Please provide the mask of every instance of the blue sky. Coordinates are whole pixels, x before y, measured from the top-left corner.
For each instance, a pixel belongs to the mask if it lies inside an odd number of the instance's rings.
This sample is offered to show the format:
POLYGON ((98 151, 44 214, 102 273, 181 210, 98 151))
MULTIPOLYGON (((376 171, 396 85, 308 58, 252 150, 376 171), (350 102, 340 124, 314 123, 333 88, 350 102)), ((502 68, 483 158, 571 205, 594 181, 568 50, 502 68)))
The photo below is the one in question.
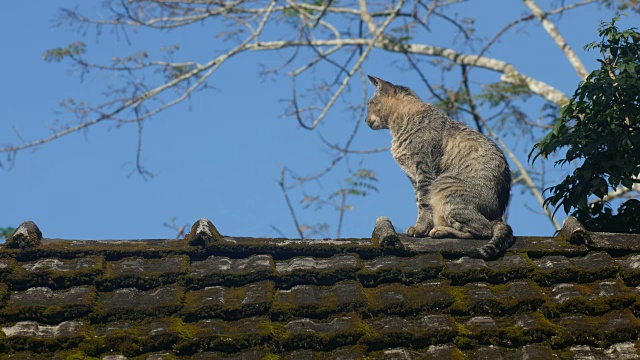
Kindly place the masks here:
MULTIPOLYGON (((290 95, 290 83, 285 76, 264 79, 258 76, 260 64, 275 65, 282 61, 277 53, 243 54, 228 63, 212 78, 214 89, 198 92, 191 101, 165 111, 144 125, 142 164, 157 176, 147 181, 136 175, 128 176, 134 168, 137 132, 133 127, 116 128, 106 124, 18 154, 15 164, 9 167, 5 156, 1 157, 0 182, 3 190, 0 226, 16 226, 26 220, 33 220, 39 225, 45 237, 75 239, 119 239, 166 238, 174 236, 174 231, 161 225, 175 216, 179 224, 192 223, 202 217, 209 218, 224 235, 279 237, 274 227, 290 237, 296 236, 292 221, 276 180, 282 167, 287 166, 304 175, 322 169, 331 159, 324 149, 317 133, 298 128, 296 121, 282 116, 285 106, 281 100, 290 95)), ((145 31, 130 34, 130 44, 106 31, 98 38, 91 30, 85 36, 69 28, 52 28, 59 6, 72 7, 77 1, 39 3, 36 10, 30 2, 11 2, 0 15, 0 37, 4 54, 0 59, 0 145, 46 136, 57 119, 62 123, 71 119, 58 106, 66 98, 97 100, 108 85, 116 81, 113 75, 90 73, 82 80, 64 63, 46 63, 41 57, 44 51, 80 40, 88 45, 90 59, 108 61, 113 54, 123 55, 143 49, 154 49, 180 42, 182 47, 179 57, 203 61, 216 54, 224 44, 216 39, 213 27, 192 28, 187 32, 152 34, 145 31)), ((411 185, 387 152, 363 157, 353 157, 350 164, 339 164, 343 172, 347 165, 375 169, 380 192, 353 200, 354 210, 346 214, 343 237, 366 237, 370 235, 377 216, 387 215, 401 230, 414 223, 416 212, 411 185)), ((488 55, 512 62, 522 72, 547 82, 571 95, 579 79, 539 24, 533 22, 508 34, 488 55)), ((611 19, 613 12, 590 6, 563 17, 559 29, 579 55, 586 43, 596 40, 598 22, 611 19)), ((509 221, 517 235, 551 235, 554 231, 546 218, 538 213, 536 201, 514 189, 509 221)), ((522 3, 502 0, 499 6, 469 5, 469 11, 477 20, 477 27, 487 34, 492 34, 527 10, 522 3)), ((366 72, 399 84, 407 85, 426 95, 415 75, 391 66, 391 58, 382 53, 375 53, 364 68, 366 72)), ((343 142, 354 120, 348 112, 337 110, 331 112, 320 133, 343 142)), ((390 134, 363 128, 355 139, 354 149, 389 146, 390 134)), ((325 210, 299 212, 301 222, 309 224, 329 221, 335 226, 336 213, 325 210)), ((326 190, 337 187, 341 178, 337 176, 311 185, 326 190)), ((91 15, 104 11, 97 1, 94 6, 84 6, 84 12, 91 15)), ((595 54, 583 56, 589 72, 596 67, 595 54)), ((638 16, 630 16, 621 20, 620 27, 625 28, 637 23, 638 16)), ((428 42, 437 45, 447 45, 447 40, 434 35, 428 42)), ((359 100, 358 90, 345 99, 359 100)), ((426 70, 426 75, 436 77, 440 74, 426 70)), ((528 152, 522 145, 519 151, 528 152)))

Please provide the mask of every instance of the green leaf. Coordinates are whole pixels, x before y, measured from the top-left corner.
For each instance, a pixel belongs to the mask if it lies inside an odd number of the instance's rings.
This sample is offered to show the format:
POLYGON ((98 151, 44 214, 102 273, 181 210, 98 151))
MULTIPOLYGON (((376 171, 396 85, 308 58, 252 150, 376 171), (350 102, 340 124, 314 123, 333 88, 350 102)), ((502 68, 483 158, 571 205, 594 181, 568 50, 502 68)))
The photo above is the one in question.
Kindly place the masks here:
POLYGON ((621 184, 625 187, 629 189, 631 189, 634 183, 632 179, 628 178, 624 178, 621 180, 621 184))
POLYGON ((86 53, 86 44, 80 41, 71 44, 66 47, 62 48, 56 48, 48 50, 42 55, 43 60, 50 62, 59 62, 68 57, 72 57, 86 53))

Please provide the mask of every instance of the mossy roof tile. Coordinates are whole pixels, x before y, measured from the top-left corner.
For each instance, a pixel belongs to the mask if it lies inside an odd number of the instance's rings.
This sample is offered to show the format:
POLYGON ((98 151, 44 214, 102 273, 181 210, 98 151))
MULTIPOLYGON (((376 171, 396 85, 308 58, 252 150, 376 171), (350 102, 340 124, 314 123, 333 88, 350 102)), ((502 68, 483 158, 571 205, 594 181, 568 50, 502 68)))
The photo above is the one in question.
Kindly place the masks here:
POLYGON ((31 287, 40 286, 45 286, 60 289, 68 288, 75 285, 90 285, 97 276, 103 274, 104 264, 104 258, 97 256, 91 256, 73 259, 44 258, 35 261, 17 262, 6 278, 6 282, 12 290, 25 290, 31 287))
POLYGON ((5 336, 10 337, 23 337, 46 338, 69 337, 77 335, 83 326, 83 321, 66 321, 56 325, 49 325, 43 324, 33 321, 22 321, 10 326, 2 327, 5 336))
POLYGON ((384 256, 369 260, 362 261, 364 267, 357 274, 358 279, 364 284, 368 286, 383 283, 392 282, 413 283, 429 279, 437 278, 445 266, 444 260, 440 254, 422 254, 410 257, 384 256))
POLYGON ((276 262, 276 271, 280 274, 286 274, 294 272, 308 270, 320 272, 329 272, 344 269, 354 268, 359 265, 357 258, 351 255, 338 255, 328 259, 318 259, 311 257, 297 257, 287 261, 280 261, 276 262))
POLYGON ((561 317, 553 322, 557 325, 567 330, 571 342, 575 344, 581 344, 592 345, 601 347, 610 345, 617 342, 633 341, 637 340, 640 333, 640 321, 628 310, 615 310, 602 316, 572 315, 561 317))
POLYGON ((230 288, 219 286, 207 287, 201 290, 188 291, 185 295, 184 307, 182 313, 186 321, 195 321, 199 319, 215 318, 232 319, 237 319, 248 316, 265 314, 271 306, 275 292, 273 283, 269 281, 264 281, 247 285, 242 287, 230 288))
POLYGON ((247 238, 219 236, 211 241, 189 243, 185 240, 85 241, 43 239, 39 245, 23 249, 0 247, 0 358, 30 359, 103 358, 142 359, 380 359, 409 358, 414 359, 469 358, 473 359, 566 358, 588 357, 617 359, 638 357, 640 326, 640 236, 563 231, 558 238, 519 237, 502 258, 488 262, 464 256, 487 240, 435 239, 410 238, 388 226, 374 239, 350 239, 304 240, 247 238))

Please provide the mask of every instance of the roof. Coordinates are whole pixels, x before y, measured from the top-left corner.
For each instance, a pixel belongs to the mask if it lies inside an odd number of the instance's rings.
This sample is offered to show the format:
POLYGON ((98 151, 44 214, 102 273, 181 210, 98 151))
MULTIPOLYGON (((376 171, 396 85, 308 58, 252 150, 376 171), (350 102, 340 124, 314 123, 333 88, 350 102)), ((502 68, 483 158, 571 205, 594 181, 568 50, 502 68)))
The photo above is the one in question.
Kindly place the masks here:
POLYGON ((486 240, 416 239, 396 234, 387 218, 379 218, 371 238, 356 239, 304 240, 229 237, 220 235, 213 224, 204 218, 195 223, 185 240, 93 241, 45 239, 32 221, 23 223, 0 250, 0 358, 21 359, 226 359, 462 359, 579 358, 628 359, 640 357, 640 236, 589 232, 571 217, 557 237, 518 237, 504 257, 491 262, 464 256, 486 240))

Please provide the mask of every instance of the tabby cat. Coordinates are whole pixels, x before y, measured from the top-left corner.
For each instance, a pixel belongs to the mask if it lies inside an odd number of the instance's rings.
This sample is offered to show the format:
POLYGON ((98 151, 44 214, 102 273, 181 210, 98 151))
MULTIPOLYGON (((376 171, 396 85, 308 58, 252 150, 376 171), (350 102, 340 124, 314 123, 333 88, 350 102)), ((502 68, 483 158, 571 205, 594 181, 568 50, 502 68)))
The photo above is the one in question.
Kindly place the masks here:
POLYGON ((452 120, 433 105, 422 101, 415 92, 405 86, 398 86, 375 77, 368 77, 377 90, 369 101, 366 122, 371 129, 389 129, 392 136, 391 154, 410 179, 415 191, 418 213, 416 224, 407 229, 407 234, 416 237, 429 236, 433 238, 489 238, 491 242, 476 249, 470 256, 477 258, 491 259, 500 256, 513 242, 512 228, 501 220, 509 201, 511 182, 511 173, 503 153, 490 139, 460 122, 452 120))

